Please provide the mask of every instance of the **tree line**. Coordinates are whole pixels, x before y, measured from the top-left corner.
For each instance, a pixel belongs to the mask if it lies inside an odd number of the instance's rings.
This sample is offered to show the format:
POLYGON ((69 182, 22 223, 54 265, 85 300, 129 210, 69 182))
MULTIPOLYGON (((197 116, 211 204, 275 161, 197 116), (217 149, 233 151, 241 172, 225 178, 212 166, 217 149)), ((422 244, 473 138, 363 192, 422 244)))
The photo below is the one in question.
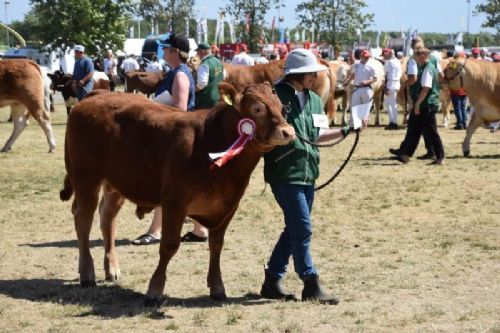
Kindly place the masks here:
MULTIPOLYGON (((89 53, 98 53, 105 49, 122 49, 130 27, 136 27, 136 32, 141 31, 142 38, 151 31, 171 32, 196 36, 196 20, 193 12, 194 0, 94 0, 31 0, 32 8, 22 21, 15 21, 11 23, 12 28, 21 34, 30 44, 51 49, 72 47, 74 43, 85 44, 89 53)), ((375 44, 376 32, 367 30, 373 22, 374 14, 364 12, 367 6, 365 0, 309 0, 299 3, 295 10, 300 22, 298 27, 289 29, 289 35, 293 37, 304 29, 316 32, 316 40, 330 44, 339 49, 350 48, 361 30, 363 38, 371 40, 371 45, 375 44)), ((258 45, 262 42, 272 42, 273 33, 269 24, 264 24, 264 17, 271 9, 276 10, 287 5, 283 0, 226 0, 224 6, 218 9, 227 16, 239 18, 235 21, 235 33, 238 38, 247 43, 253 52, 258 51, 258 45)), ((487 0, 475 6, 475 12, 487 14, 483 27, 495 28, 496 34, 484 32, 464 37, 464 46, 469 47, 476 45, 500 45, 500 0, 487 0)), ((423 33, 427 43, 444 44, 448 38, 447 34, 423 33)), ((215 35, 216 19, 208 19, 208 38, 211 43, 215 35)), ((397 37, 400 32, 385 32, 386 36, 397 37)), ((225 35, 230 36, 227 25, 225 35)))

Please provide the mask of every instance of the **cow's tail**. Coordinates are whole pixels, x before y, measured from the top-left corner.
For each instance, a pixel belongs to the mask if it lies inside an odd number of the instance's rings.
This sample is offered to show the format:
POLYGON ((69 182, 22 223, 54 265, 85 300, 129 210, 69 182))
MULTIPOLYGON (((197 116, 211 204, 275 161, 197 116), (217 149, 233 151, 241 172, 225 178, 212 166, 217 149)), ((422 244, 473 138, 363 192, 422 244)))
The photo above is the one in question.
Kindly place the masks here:
MULTIPOLYGON (((63 188, 60 192, 60 199, 63 201, 68 201, 71 197, 74 191, 69 177, 67 172, 65 176, 64 181, 63 188)), ((70 165, 67 139, 66 137, 65 144, 65 159, 66 169, 68 170, 70 165)))
POLYGON ((73 190, 72 185, 68 176, 69 175, 65 175, 64 183, 63 188, 60 192, 60 199, 63 201, 68 201, 71 197, 73 193, 73 190))

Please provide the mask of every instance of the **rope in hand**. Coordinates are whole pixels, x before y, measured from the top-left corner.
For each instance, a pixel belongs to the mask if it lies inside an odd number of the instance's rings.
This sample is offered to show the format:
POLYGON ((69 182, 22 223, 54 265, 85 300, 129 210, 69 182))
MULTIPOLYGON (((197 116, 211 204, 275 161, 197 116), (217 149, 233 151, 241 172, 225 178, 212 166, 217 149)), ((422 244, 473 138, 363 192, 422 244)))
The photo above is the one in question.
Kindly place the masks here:
MULTIPOLYGON (((350 160, 358 143, 359 139, 359 130, 355 130, 356 134, 355 140, 351 149, 346 159, 332 177, 329 178, 326 182, 321 185, 316 187, 314 191, 319 191, 333 182, 336 178, 342 171, 350 160)), ((342 138, 332 143, 326 144, 319 144, 308 140, 296 134, 296 135, 300 140, 313 146, 320 147, 318 148, 332 147, 343 141, 346 138, 350 131, 350 128, 347 126, 341 129, 342 134, 342 138)))

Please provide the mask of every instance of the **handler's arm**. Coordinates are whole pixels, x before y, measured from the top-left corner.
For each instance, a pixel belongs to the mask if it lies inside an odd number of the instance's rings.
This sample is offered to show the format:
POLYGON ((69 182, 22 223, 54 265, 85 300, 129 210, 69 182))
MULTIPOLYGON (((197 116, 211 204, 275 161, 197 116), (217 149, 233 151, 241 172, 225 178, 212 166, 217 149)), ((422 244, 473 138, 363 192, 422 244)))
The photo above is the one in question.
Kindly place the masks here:
MULTIPOLYGON (((317 142, 320 143, 326 142, 337 139, 338 138, 345 137, 353 130, 349 127, 351 126, 346 126, 339 129, 326 129, 320 132, 317 142)), ((360 128, 360 132, 364 131, 368 124, 367 120, 362 120, 362 127, 360 128)))

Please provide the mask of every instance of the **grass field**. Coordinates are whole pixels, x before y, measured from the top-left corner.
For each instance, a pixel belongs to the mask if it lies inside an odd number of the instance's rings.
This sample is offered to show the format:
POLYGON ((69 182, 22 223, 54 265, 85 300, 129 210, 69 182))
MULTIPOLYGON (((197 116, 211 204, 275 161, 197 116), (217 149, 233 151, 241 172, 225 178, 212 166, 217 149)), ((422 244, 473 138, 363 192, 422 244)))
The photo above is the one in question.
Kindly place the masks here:
MULTIPOLYGON (((263 277, 263 267, 283 226, 282 216, 269 188, 264 186, 261 163, 256 169, 238 211, 229 227, 222 256, 222 271, 229 300, 225 303, 210 301, 206 284, 209 252, 206 244, 183 244, 169 266, 166 288, 167 300, 161 308, 143 307, 143 295, 158 260, 158 246, 136 247, 129 245, 129 241, 146 231, 151 216, 140 222, 133 214, 135 207, 128 202, 118 216, 117 243, 122 275, 120 286, 104 282, 103 251, 97 214, 91 236, 99 287, 81 290, 78 285, 77 244, 69 202, 61 202, 58 195, 64 175, 63 148, 66 114, 60 103, 52 119, 58 146, 54 154, 50 154, 42 130, 33 120, 10 152, 0 156, 0 332, 382 332, 500 332, 500 135, 481 127, 474 136, 471 147, 472 158, 462 158, 461 146, 465 132, 440 128, 447 157, 445 166, 431 166, 428 161, 414 160, 405 166, 389 158, 388 148, 397 147, 405 131, 384 131, 382 127, 371 127, 363 134, 352 160, 334 183, 317 194, 314 210, 313 257, 324 285, 342 299, 338 306, 329 306, 311 303, 267 301, 258 297, 263 277)), ((323 151, 319 184, 333 174, 347 154, 354 138, 350 136, 342 145, 323 151)), ((0 145, 4 143, 13 128, 7 121, 8 109, 0 109, 0 145)), ((302 286, 291 265, 285 284, 299 296, 302 286)), ((425 153, 422 142, 416 155, 425 153)), ((192 228, 186 223, 183 232, 192 228)))

